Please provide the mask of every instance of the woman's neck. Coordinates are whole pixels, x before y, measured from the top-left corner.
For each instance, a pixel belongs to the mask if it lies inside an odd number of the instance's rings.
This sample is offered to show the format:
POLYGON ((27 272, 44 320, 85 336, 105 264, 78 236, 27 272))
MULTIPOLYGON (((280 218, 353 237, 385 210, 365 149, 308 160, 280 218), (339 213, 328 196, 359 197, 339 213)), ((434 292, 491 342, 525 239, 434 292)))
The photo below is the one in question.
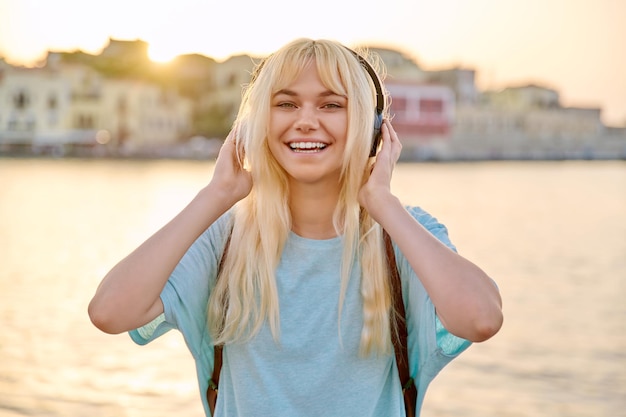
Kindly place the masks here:
POLYGON ((330 190, 326 187, 295 187, 290 190, 290 199, 289 203, 291 212, 293 232, 302 237, 313 239, 329 239, 337 236, 337 232, 334 227, 333 222, 333 216, 338 200, 338 190, 330 190))

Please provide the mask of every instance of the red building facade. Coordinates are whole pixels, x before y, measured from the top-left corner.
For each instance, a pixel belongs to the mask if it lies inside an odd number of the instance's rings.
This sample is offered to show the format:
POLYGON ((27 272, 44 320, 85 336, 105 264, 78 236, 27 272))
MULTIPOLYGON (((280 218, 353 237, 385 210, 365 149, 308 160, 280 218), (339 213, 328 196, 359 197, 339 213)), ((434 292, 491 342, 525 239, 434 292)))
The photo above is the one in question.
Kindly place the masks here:
POLYGON ((390 111, 394 128, 405 145, 418 145, 433 141, 447 140, 450 136, 454 121, 455 109, 455 99, 453 91, 448 87, 443 85, 423 84, 412 82, 387 81, 386 85, 391 97, 390 111))

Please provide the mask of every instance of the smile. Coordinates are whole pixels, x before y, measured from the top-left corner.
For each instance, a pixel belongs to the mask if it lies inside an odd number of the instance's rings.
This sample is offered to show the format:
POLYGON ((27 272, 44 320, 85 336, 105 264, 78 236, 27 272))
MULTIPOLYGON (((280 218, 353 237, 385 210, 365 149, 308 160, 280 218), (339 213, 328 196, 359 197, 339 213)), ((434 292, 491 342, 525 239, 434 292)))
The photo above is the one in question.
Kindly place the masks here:
POLYGON ((288 145, 293 151, 298 152, 302 152, 309 153, 318 152, 326 148, 327 144, 319 142, 293 142, 288 145))

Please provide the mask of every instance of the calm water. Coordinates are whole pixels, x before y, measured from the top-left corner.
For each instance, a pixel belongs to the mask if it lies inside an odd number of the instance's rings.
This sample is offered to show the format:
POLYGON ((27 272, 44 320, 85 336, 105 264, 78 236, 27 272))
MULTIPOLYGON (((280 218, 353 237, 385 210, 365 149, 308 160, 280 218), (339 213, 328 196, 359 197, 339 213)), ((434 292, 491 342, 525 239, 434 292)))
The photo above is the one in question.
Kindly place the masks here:
MULTIPOLYGON (((474 346, 444 370, 429 389, 423 415, 432 417, 577 416, 626 416, 626 162, 502 163, 408 164, 398 166, 392 185, 404 202, 422 206, 447 225, 459 251, 482 266, 499 283, 505 302, 505 326, 491 341, 474 346)), ((127 417, 202 416, 192 361, 179 334, 172 332, 150 346, 136 347, 126 335, 101 335, 88 321, 85 308, 102 276, 116 262, 182 208, 211 176, 212 163, 175 161, 135 162, 0 159, 0 416, 127 417)))

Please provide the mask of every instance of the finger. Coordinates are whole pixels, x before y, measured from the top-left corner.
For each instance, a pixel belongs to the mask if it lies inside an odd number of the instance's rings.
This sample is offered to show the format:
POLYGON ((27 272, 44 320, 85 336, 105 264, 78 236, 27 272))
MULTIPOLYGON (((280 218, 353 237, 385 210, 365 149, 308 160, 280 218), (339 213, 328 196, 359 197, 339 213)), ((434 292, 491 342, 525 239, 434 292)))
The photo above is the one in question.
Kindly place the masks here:
POLYGON ((390 155, 393 155, 395 149, 399 144, 399 140, 397 135, 395 131, 388 120, 385 121, 382 127, 383 131, 383 147, 387 148, 390 155))
POLYGON ((382 146, 385 146, 385 143, 389 142, 390 134, 390 133, 389 129, 385 120, 384 120, 382 125, 381 128, 381 138, 382 146))
POLYGON ((398 152, 402 149, 402 144, 397 133, 389 120, 386 120, 386 127, 389 132, 390 141, 392 148, 398 152))
POLYGON ((397 134, 391 123, 388 119, 385 119, 384 124, 386 128, 389 133, 389 136, 392 141, 399 141, 398 135, 397 134))

